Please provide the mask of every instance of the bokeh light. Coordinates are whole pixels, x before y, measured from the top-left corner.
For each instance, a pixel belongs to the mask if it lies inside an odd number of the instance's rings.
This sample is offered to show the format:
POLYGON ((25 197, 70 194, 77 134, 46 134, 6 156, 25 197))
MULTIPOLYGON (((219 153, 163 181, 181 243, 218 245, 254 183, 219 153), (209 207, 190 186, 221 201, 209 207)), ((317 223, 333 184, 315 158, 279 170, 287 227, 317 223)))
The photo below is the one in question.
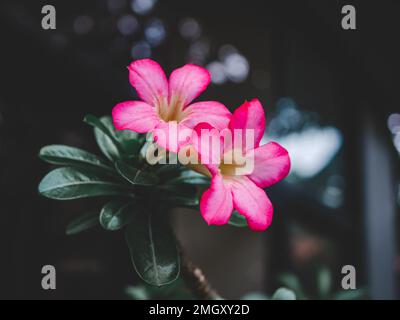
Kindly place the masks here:
POLYGON ((276 116, 271 119, 268 128, 269 134, 275 136, 281 136, 289 133, 295 131, 300 131, 307 123, 312 122, 309 113, 302 112, 298 109, 296 104, 293 99, 288 97, 284 97, 277 100, 276 107, 278 111, 276 116))
POLYGON ((396 149, 400 154, 400 132, 399 132, 395 134, 393 138, 393 142, 396 149))
POLYGON ((394 114, 390 114, 387 120, 387 125, 393 136, 393 143, 397 151, 400 153, 400 114, 398 113, 392 113, 394 114))
POLYGON ((400 132, 400 114, 398 113, 393 113, 388 117, 387 124, 390 131, 394 134, 400 132))
POLYGON ((211 77, 212 83, 217 84, 222 84, 226 82, 227 80, 227 78, 225 72, 225 68, 223 64, 221 62, 217 61, 214 61, 209 64, 205 67, 210 71, 211 75, 211 77))
POLYGON ((228 78, 233 82, 240 82, 244 81, 247 77, 249 73, 249 64, 246 58, 242 55, 238 53, 232 53, 226 57, 224 61, 225 69, 228 78))
POLYGON ((342 206, 344 202, 344 195, 345 179, 340 175, 334 174, 328 178, 325 188, 322 195, 322 202, 327 206, 333 208, 338 208, 342 206))
POLYGON ((184 39, 189 40, 194 40, 200 37, 202 31, 200 25, 195 19, 191 18, 185 18, 181 23, 179 29, 181 35, 184 39))
POLYGON ((134 12, 138 14, 144 15, 150 12, 153 8, 156 3, 156 0, 133 0, 131 4, 131 7, 134 12))
POLYGON ((132 58, 137 59, 147 58, 150 57, 152 52, 151 47, 146 41, 139 41, 132 46, 131 53, 132 58))
POLYGON ((220 60, 224 65, 225 73, 228 79, 233 82, 238 83, 244 81, 248 76, 250 69, 249 63, 247 59, 241 54, 239 52, 233 45, 227 44, 220 47, 218 52, 218 56, 220 60))
POLYGON ((129 35, 133 34, 138 30, 139 26, 137 19, 132 15, 128 14, 129 15, 124 15, 118 19, 117 26, 117 27, 121 34, 125 35, 129 35))
POLYGON ((165 27, 163 23, 160 19, 152 19, 147 25, 145 28, 145 36, 147 40, 148 43, 152 46, 157 46, 161 44, 165 39, 166 35, 166 31, 165 27))
POLYGON ((208 40, 203 38, 200 39, 192 43, 189 49, 188 55, 188 59, 193 63, 197 64, 202 65, 204 64, 209 54, 210 50, 210 45, 208 40))
POLYGON ((320 126, 314 117, 313 113, 302 111, 299 110, 294 100, 288 97, 284 97, 277 101, 277 113, 271 120, 269 126, 269 132, 263 137, 262 144, 272 140, 276 141, 283 145, 288 151, 291 156, 291 172, 301 178, 310 178, 315 176, 323 170, 333 159, 341 148, 343 141, 342 133, 337 128, 330 126, 320 126))
POLYGON ((218 56, 220 60, 220 61, 224 62, 227 57, 232 54, 237 53, 238 53, 238 51, 233 45, 229 44, 225 44, 220 47, 218 51, 218 56))
POLYGON ((274 139, 287 149, 291 157, 291 172, 302 178, 310 178, 316 175, 324 169, 332 160, 339 150, 342 144, 342 136, 339 130, 334 127, 310 127, 298 132, 294 132, 280 138, 274 139))

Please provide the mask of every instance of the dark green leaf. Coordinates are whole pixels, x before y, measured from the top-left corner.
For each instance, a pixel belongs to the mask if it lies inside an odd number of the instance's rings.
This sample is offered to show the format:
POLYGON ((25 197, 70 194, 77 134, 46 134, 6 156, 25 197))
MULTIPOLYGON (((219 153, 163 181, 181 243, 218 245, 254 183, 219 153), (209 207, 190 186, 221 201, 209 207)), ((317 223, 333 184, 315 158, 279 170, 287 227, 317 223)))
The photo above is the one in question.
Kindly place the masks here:
POLYGON ((109 160, 114 161, 120 158, 121 156, 119 151, 114 142, 106 135, 100 130, 96 128, 94 128, 94 133, 96 141, 99 147, 102 152, 109 160))
POLYGON ((156 172, 159 177, 163 180, 168 180, 176 177, 180 175, 180 174, 184 169, 183 165, 177 164, 159 164, 157 167, 156 172))
POLYGON ((106 125, 108 120, 104 120, 105 118, 100 119, 93 115, 89 115, 84 116, 84 121, 94 127, 94 132, 96 140, 100 148, 106 157, 111 160, 115 160, 121 157, 123 152, 119 143, 116 139, 113 133, 113 128, 106 125))
POLYGON ((114 137, 118 142, 126 154, 130 155, 134 154, 135 155, 139 152, 142 145, 144 141, 141 136, 137 133, 130 130, 116 130, 113 123, 111 116, 104 116, 100 118, 100 120, 114 137))
POLYGON ((52 164, 62 165, 83 166, 88 166, 114 172, 113 168, 108 165, 107 163, 97 156, 93 154, 83 150, 76 148, 68 146, 62 145, 50 145, 42 148, 39 153, 39 157, 43 160, 52 164))
POLYGON ((183 170, 183 166, 182 166, 179 164, 159 164, 156 170, 158 174, 169 174, 170 172, 177 173, 181 172, 183 170))
POLYGON ((73 235, 89 229, 99 224, 98 219, 98 213, 96 212, 90 212, 88 213, 83 215, 75 219, 68 224, 66 228, 66 234, 69 235, 73 235))
POLYGON ((115 166, 120 175, 132 184, 135 185, 146 185, 148 186, 157 184, 158 180, 158 177, 152 173, 144 172, 126 164, 125 162, 118 160, 115 164, 115 166))
POLYGON ((66 167, 62 167, 54 170, 47 174, 42 180, 39 185, 39 192, 40 194, 49 198, 61 200, 67 200, 90 197, 98 196, 127 195, 131 195, 127 188, 115 182, 108 181, 108 179, 90 171, 78 168, 66 167))
POLYGON ((131 202, 117 201, 111 201, 104 205, 101 211, 99 219, 101 225, 104 229, 112 231, 120 229, 129 223, 137 212, 138 206, 131 202))
POLYGON ((163 202, 167 203, 169 208, 180 207, 187 207, 192 208, 198 206, 199 202, 199 198, 197 190, 195 186, 190 184, 186 185, 182 184, 167 184, 165 185, 161 185, 156 187, 158 192, 158 195, 163 202))
POLYGON ((206 185, 206 186, 210 185, 210 179, 205 176, 195 172, 191 170, 187 170, 182 172, 180 176, 176 178, 174 178, 168 181, 168 184, 187 184, 202 185, 206 185))
POLYGON ((97 143, 102 151, 110 160, 114 160, 122 158, 125 155, 137 156, 143 144, 142 138, 139 134, 129 130, 115 130, 111 116, 104 116, 98 119, 90 115, 84 120, 95 127, 94 132, 97 143))
POLYGON ((247 221, 245 217, 237 212, 238 211, 234 210, 228 223, 230 225, 237 227, 247 227, 247 221))
POLYGON ((174 281, 178 278, 180 269, 180 260, 175 238, 171 229, 165 215, 157 215, 153 213, 141 214, 135 216, 131 224, 127 226, 125 235, 129 248, 133 264, 137 272, 142 279, 149 284, 160 286, 168 284, 174 281))
MULTIPOLYGON (((128 130, 117 130, 119 131, 114 131, 114 135, 117 140, 120 144, 125 153, 129 155, 137 155, 140 151, 141 148, 143 144, 141 137, 136 133, 132 131, 128 130)), ((108 117, 108 121, 112 124, 112 120, 108 117)))

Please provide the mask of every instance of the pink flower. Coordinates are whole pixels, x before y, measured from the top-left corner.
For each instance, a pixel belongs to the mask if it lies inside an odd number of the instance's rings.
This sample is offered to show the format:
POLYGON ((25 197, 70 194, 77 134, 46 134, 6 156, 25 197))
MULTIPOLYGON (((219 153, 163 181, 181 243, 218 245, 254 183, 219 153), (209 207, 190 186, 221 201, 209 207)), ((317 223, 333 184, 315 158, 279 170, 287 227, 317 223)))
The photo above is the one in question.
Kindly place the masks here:
POLYGON ((158 63, 149 59, 135 60, 128 68, 130 84, 136 89, 139 96, 143 101, 128 101, 117 104, 113 109, 112 114, 115 127, 119 130, 130 130, 140 133, 152 132, 157 143, 162 147, 174 152, 178 151, 179 147, 188 141, 180 141, 180 132, 191 130, 199 123, 206 122, 216 128, 223 129, 228 125, 231 114, 227 108, 221 103, 214 101, 199 102, 191 104, 191 102, 201 94, 209 84, 211 79, 210 74, 206 69, 192 64, 188 64, 173 71, 168 81, 164 72, 158 63))
POLYGON ((228 222, 234 209, 246 217, 249 227, 255 231, 262 231, 268 228, 271 223, 273 214, 273 207, 263 188, 268 187, 286 177, 290 169, 290 159, 287 151, 277 143, 272 142, 259 146, 260 142, 265 130, 265 119, 263 107, 258 100, 247 101, 233 113, 228 129, 233 137, 232 142, 228 142, 219 136, 220 144, 217 152, 217 161, 215 161, 215 153, 210 152, 209 140, 200 138, 208 131, 203 129, 211 129, 209 124, 199 124, 195 129, 197 140, 193 139, 195 148, 199 154, 202 162, 210 172, 212 177, 210 188, 205 191, 201 198, 200 205, 201 214, 209 225, 223 225, 228 222), (242 135, 242 143, 235 141, 234 130, 242 135), (227 161, 227 154, 233 155, 234 161, 227 161), (203 161, 205 157, 210 158, 214 161, 203 161))

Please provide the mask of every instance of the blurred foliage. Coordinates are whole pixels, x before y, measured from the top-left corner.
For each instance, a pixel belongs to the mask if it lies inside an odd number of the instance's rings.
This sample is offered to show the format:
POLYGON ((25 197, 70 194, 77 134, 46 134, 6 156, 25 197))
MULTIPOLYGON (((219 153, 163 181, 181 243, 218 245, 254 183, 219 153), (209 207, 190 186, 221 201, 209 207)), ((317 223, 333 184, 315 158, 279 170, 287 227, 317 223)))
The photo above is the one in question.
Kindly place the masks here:
MULTIPOLYGON (((128 286, 125 291, 126 295, 130 298, 136 300, 154 300, 158 299, 173 300, 193 300, 195 299, 191 292, 186 288, 184 283, 180 277, 178 280, 171 284, 162 287, 158 287, 150 286, 145 284, 136 286, 128 286)), ((263 293, 256 292, 247 294, 240 299, 244 300, 296 300, 296 294, 292 290, 285 288, 278 288, 272 296, 268 296, 263 293)))
POLYGON ((333 283, 332 274, 328 268, 324 267, 320 267, 317 272, 315 280, 316 284, 317 292, 313 293, 307 292, 304 288, 299 279, 295 274, 289 273, 282 273, 278 278, 279 283, 294 291, 299 300, 310 300, 308 299, 317 300, 361 300, 368 299, 368 292, 366 288, 362 288, 353 290, 345 290, 335 291, 332 285, 333 283))

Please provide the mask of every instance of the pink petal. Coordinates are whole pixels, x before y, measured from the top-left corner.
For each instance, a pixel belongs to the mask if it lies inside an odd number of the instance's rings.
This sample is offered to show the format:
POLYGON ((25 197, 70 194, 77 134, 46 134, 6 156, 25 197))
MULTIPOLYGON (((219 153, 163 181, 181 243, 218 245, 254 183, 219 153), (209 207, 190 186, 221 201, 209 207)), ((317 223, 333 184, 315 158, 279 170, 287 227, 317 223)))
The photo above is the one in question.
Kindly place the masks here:
POLYGON ((206 101, 202 102, 198 102, 187 106, 183 112, 183 121, 179 122, 193 129, 198 123, 205 122, 218 129, 221 130, 227 127, 231 118, 231 114, 229 110, 222 104, 218 102, 214 101, 206 101))
POLYGON ((263 231, 268 228, 272 221, 273 213, 273 207, 269 199, 263 190, 256 186, 250 179, 245 176, 241 176, 239 177, 234 177, 224 178, 230 185, 232 191, 234 207, 238 210, 239 213, 246 217, 249 227, 254 231, 263 231))
POLYGON ((192 64, 188 64, 180 68, 174 70, 171 74, 169 80, 169 97, 170 105, 175 104, 182 105, 182 108, 186 106, 203 92, 210 83, 211 79, 210 73, 206 69, 192 64))
POLYGON ((156 112, 154 107, 147 104, 147 103, 140 101, 128 101, 117 104, 113 109, 112 112, 113 121, 115 126, 117 130, 123 130, 128 129, 140 133, 145 133, 150 131, 156 127, 160 120, 156 112))
POLYGON ((206 222, 210 225, 222 225, 227 224, 229 220, 233 210, 232 195, 230 189, 225 185, 221 176, 216 174, 212 179, 210 188, 206 190, 203 194, 201 198, 200 205, 200 210, 202 215, 206 222))
POLYGON ((271 142, 255 149, 254 150, 254 168, 253 172, 248 177, 261 188, 265 188, 274 184, 281 180, 287 176, 290 170, 290 160, 289 155, 286 149, 285 149, 277 143, 271 142))
POLYGON ((244 150, 258 147, 264 133, 265 129, 265 116, 263 108, 261 104, 258 99, 254 99, 247 103, 247 101, 234 111, 229 127, 231 130, 238 129, 249 129, 254 130, 254 146, 245 144, 246 138, 246 130, 243 130, 242 133, 244 150))
POLYGON ((140 98, 151 105, 162 105, 166 103, 168 98, 168 82, 164 72, 158 63, 150 59, 143 59, 141 60, 137 60, 130 64, 128 68, 129 72, 129 79, 131 84, 136 90, 140 98))
POLYGON ((221 142, 220 132, 208 123, 199 123, 193 130, 191 140, 191 144, 198 154, 201 162, 212 174, 217 174, 223 150, 223 146, 221 142))
POLYGON ((167 122, 163 121, 160 121, 154 131, 153 130, 154 139, 161 147, 166 149, 169 151, 176 153, 185 145, 190 142, 190 139, 192 135, 192 129, 186 127, 186 126, 179 124, 175 121, 171 121, 167 122))

